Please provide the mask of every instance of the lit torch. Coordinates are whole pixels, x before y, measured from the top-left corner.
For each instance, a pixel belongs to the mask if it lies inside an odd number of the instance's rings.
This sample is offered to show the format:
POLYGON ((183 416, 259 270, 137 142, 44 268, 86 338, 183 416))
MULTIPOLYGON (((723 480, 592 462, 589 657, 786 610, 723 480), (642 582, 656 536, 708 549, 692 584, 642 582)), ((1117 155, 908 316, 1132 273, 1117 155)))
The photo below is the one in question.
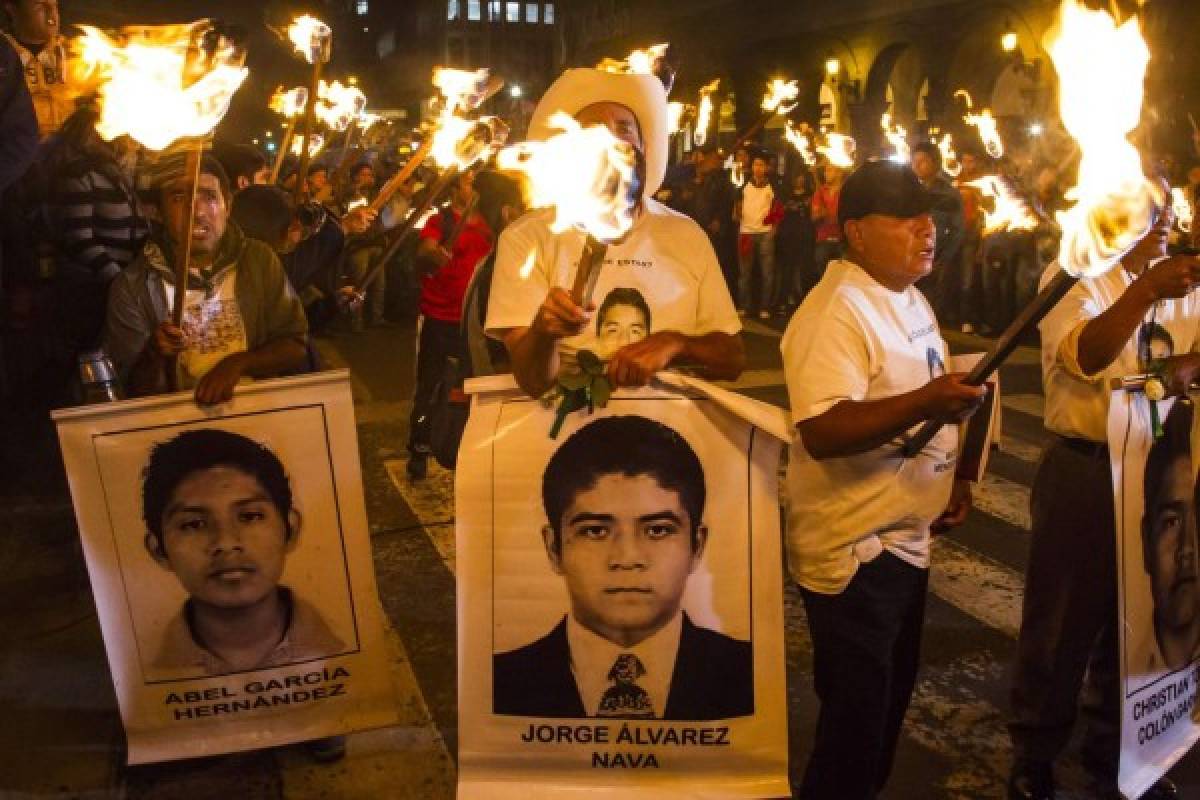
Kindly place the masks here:
MULTIPOLYGON (((314 133, 308 140, 308 156, 310 160, 315 159, 324 147, 325 143, 325 139, 323 135, 319 133, 314 133)), ((303 140, 293 138, 290 149, 292 155, 298 157, 302 155, 303 140)))
POLYGON ((486 160, 507 141, 508 126, 497 117, 467 118, 460 114, 475 110, 503 87, 503 81, 490 75, 487 68, 471 72, 438 67, 434 70, 433 79, 443 98, 435 129, 423 142, 421 147, 400 172, 380 192, 370 206, 377 211, 381 210, 393 192, 397 190, 428 154, 443 171, 427 194, 423 204, 397 230, 388 232, 395 240, 364 278, 360 291, 365 292, 384 267, 399 250, 425 213, 437 202, 459 174, 481 160, 486 160))
POLYGON ((797 81, 775 78, 768 82, 766 92, 760 104, 762 115, 751 127, 738 136, 730 151, 734 152, 759 131, 776 114, 786 114, 795 108, 798 100, 799 92, 797 81))
POLYGON ((911 156, 910 148, 907 141, 907 132, 904 127, 894 122, 890 113, 885 112, 881 118, 881 128, 886 139, 892 147, 893 151, 888 159, 897 163, 909 163, 911 156))
POLYGON ((795 128, 791 120, 788 120, 784 132, 786 140, 791 143, 803 160, 805 164, 810 166, 815 165, 816 159, 812 149, 812 144, 808 136, 803 132, 795 128))
POLYGON ((623 60, 604 58, 595 68, 608 72, 623 74, 657 74, 661 68, 661 62, 665 59, 669 44, 661 43, 650 47, 644 50, 634 50, 623 60))
POLYGON ((682 128, 683 120, 687 114, 694 110, 692 107, 677 101, 668 102, 668 134, 674 134, 680 132, 682 128))
POLYGON ((987 153, 991 158, 1001 158, 1004 153, 1004 145, 997 129, 997 123, 990 110, 985 108, 979 114, 967 113, 963 119, 970 125, 976 128, 987 153))
POLYGON ((319 94, 323 67, 330 60, 332 53, 332 31, 325 23, 309 15, 301 15, 287 28, 287 36, 296 50, 313 67, 304 115, 303 142, 294 193, 294 197, 299 200, 304 190, 310 159, 308 143, 314 132, 316 117, 316 106, 319 94))
POLYGON ((942 160, 942 166, 944 171, 952 177, 957 177, 961 172, 962 166, 954 147, 951 134, 947 131, 937 143, 942 160))
MULTIPOLYGON (((1143 97, 1143 84, 1149 53, 1135 16, 1119 26, 1108 12, 1087 10, 1078 0, 1064 0, 1056 28, 1048 36, 1047 50, 1058 72, 1060 115, 1066 129, 1079 144, 1081 157, 1076 185, 1066 195, 1075 205, 1056 215, 1063 232, 1058 259, 1060 269, 1000 337, 993 348, 968 375, 967 382, 982 386, 1015 347, 1024 334, 1040 322, 1082 275, 1097 276, 1112 268, 1151 228, 1157 207, 1166 201, 1159 188, 1142 173, 1140 156, 1127 137, 1139 122, 1143 97)), ((909 457, 923 450, 941 426, 930 421, 905 445, 904 454, 909 457)))
POLYGON ((846 135, 829 131, 826 135, 827 144, 817 146, 817 152, 825 156, 831 165, 845 169, 853 168, 856 149, 856 143, 854 139, 846 135))
POLYGON ((270 183, 274 184, 277 180, 286 154, 290 151, 295 132, 296 120, 303 115, 307 102, 308 93, 306 87, 297 87, 285 93, 280 86, 268 103, 271 110, 283 116, 287 119, 286 129, 272 168, 270 183))
POLYGON ((570 115, 560 112, 551 117, 550 125, 561 132, 544 141, 522 143, 498 152, 497 163, 501 169, 520 172, 525 176, 530 207, 552 207, 555 213, 550 229, 557 233, 573 228, 587 232, 587 237, 571 291, 575 303, 586 306, 590 301, 608 245, 624 236, 632 226, 634 207, 640 191, 635 174, 636 154, 632 146, 618 139, 604 126, 581 127, 570 115))
POLYGON ((190 24, 128 27, 109 35, 93 27, 81 26, 83 33, 72 45, 78 57, 72 62, 73 81, 96 91, 102 104, 96 131, 107 141, 126 134, 151 150, 161 151, 181 139, 195 140, 186 150, 185 174, 190 182, 188 212, 184 218, 185 229, 178 232, 179 250, 174 277, 175 292, 171 317, 176 326, 181 325, 191 248, 196 192, 205 140, 226 113, 232 96, 245 79, 244 51, 230 33, 207 19, 190 24))
POLYGON ((1192 228, 1193 210, 1185 189, 1177 187, 1171 189, 1171 202, 1178 229, 1185 234, 1189 234, 1192 228))
POLYGON ((988 175, 974 181, 969 181, 966 185, 978 189, 983 195, 993 201, 993 209, 989 212, 985 206, 980 208, 984 218, 984 230, 985 234, 1011 230, 1033 230, 1038 226, 1038 220, 1026 201, 1014 188, 1007 178, 996 175, 988 175))
POLYGON ((706 143, 714 106, 712 96, 719 87, 720 80, 715 78, 712 82, 701 88, 698 105, 698 113, 694 141, 697 146, 702 146, 706 143))

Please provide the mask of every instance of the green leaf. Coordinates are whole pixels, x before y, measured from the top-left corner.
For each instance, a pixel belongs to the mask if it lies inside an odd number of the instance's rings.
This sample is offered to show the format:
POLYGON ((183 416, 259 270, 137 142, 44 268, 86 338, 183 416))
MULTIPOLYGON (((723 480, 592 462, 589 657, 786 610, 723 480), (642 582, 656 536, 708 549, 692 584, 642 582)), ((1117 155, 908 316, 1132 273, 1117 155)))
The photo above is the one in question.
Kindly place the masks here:
POLYGON ((580 349, 577 353, 576 358, 581 369, 585 372, 593 375, 603 370, 604 364, 596 354, 589 350, 580 349))
POLYGON ((558 382, 559 386, 566 391, 573 391, 585 388, 592 379, 589 375, 582 373, 564 373, 559 375, 558 382))
POLYGON ((595 406, 605 408, 612 394, 612 387, 606 377, 598 376, 592 381, 591 391, 592 399, 595 406))

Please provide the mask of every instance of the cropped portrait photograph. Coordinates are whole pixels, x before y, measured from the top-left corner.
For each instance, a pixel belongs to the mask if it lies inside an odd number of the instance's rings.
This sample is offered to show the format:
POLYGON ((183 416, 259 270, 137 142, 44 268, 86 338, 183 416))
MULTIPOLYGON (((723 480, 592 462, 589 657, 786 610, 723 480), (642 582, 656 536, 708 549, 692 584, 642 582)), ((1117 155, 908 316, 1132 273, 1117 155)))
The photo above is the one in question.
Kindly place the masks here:
POLYGON ((717 720, 754 714, 753 654, 749 628, 749 580, 745 461, 715 458, 724 442, 694 444, 664 421, 613 409, 612 415, 588 419, 549 450, 533 435, 528 443, 548 451, 536 464, 527 455, 521 476, 496 468, 497 481, 513 481, 513 496, 537 497, 537 514, 526 504, 522 515, 497 508, 493 676, 493 712, 499 715, 559 718, 717 720))
POLYGON ((138 659, 146 683, 218 676, 300 664, 358 650, 352 595, 324 437, 296 435, 321 421, 299 409, 244 418, 228 418, 218 426, 176 426, 104 436, 97 443, 138 650, 138 659))

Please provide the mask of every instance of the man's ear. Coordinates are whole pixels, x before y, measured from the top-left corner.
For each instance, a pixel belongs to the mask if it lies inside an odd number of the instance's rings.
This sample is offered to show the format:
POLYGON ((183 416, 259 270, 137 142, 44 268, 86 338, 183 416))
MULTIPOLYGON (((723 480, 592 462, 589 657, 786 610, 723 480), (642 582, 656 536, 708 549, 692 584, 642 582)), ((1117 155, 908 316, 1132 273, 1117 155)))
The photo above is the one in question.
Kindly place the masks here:
POLYGON ((293 508, 287 514, 289 534, 286 543, 286 552, 290 553, 294 551, 298 544, 302 528, 303 520, 301 513, 297 509, 293 508))
POLYGON ((558 546, 556 546, 556 535, 552 526, 547 524, 541 530, 544 545, 552 570, 559 575, 563 575, 563 570, 561 560, 561 537, 558 537, 558 546))
POLYGON ((702 524, 698 526, 694 535, 694 544, 689 573, 694 572, 699 566, 702 559, 707 542, 708 536, 708 527, 702 524))
POLYGON ((163 568, 169 570, 171 569, 161 538, 150 532, 147 532, 144 537, 143 542, 145 548, 151 558, 163 568))

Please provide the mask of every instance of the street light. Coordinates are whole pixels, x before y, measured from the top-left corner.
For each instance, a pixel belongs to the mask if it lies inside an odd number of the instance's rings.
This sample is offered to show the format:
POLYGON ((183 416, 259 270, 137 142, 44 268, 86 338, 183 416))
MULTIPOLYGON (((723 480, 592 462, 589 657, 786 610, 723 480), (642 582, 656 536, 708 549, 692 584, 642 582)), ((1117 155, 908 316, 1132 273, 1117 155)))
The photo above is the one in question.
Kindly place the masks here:
POLYGON ((523 93, 522 89, 519 85, 515 84, 511 86, 509 93, 512 98, 520 98, 523 93))
POLYGON ((841 68, 840 60, 835 57, 830 57, 825 62, 825 72, 831 77, 835 77, 840 74, 841 68))
POLYGON ((1012 31, 1008 31, 1001 36, 1001 45, 1004 51, 1011 53, 1018 47, 1018 37, 1016 33, 1012 31))

